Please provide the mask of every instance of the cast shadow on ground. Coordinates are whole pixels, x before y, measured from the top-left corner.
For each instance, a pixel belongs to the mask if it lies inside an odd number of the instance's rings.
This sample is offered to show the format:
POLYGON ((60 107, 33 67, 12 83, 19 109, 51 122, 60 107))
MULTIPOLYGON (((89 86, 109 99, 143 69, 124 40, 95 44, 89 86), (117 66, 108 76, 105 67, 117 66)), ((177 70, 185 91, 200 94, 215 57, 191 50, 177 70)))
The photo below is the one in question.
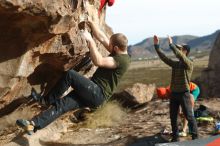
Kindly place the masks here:
POLYGON ((30 146, 28 139, 25 137, 24 136, 25 132, 23 132, 18 135, 13 139, 12 138, 12 142, 13 142, 19 145, 24 146, 30 146))
POLYGON ((91 144, 74 144, 68 143, 50 142, 46 142, 41 140, 39 141, 42 146, 95 146, 111 146, 115 145, 126 146, 154 146, 155 144, 162 143, 167 143, 168 141, 162 137, 161 137, 160 133, 159 133, 152 136, 142 137, 143 138, 138 138, 134 136, 128 136, 124 138, 119 139, 109 143, 91 144))

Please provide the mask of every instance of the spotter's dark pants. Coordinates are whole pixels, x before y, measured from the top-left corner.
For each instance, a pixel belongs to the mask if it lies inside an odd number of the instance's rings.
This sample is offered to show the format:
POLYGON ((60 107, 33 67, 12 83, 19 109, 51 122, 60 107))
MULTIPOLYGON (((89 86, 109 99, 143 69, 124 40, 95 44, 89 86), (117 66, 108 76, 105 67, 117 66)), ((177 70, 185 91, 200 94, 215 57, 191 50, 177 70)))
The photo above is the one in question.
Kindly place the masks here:
POLYGON ((190 93, 188 92, 185 92, 181 93, 171 93, 170 104, 170 116, 172 129, 172 133, 173 139, 178 139, 179 135, 179 133, 177 119, 179 108, 180 105, 182 108, 183 113, 187 120, 188 120, 189 128, 192 129, 192 139, 194 139, 198 138, 197 124, 194 116, 193 115, 192 105, 190 99, 190 93))

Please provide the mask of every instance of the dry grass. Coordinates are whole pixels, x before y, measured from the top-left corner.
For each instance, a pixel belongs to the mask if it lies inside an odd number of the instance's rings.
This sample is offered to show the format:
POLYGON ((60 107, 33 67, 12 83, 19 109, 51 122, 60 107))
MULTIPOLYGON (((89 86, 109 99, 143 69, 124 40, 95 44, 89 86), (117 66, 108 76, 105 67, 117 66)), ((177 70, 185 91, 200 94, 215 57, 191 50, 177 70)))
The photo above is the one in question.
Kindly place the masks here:
MULTIPOLYGON (((130 87, 134 84, 138 82, 138 83, 149 84, 156 84, 156 86, 166 86, 170 84, 171 76, 171 68, 159 60, 154 60, 156 61, 149 61, 151 62, 143 61, 136 61, 132 62, 130 67, 129 69, 124 76, 118 87, 116 92, 122 91, 124 89, 130 87)), ((193 70, 192 80, 200 76, 201 72, 208 66, 208 59, 210 59, 206 56, 204 57, 199 59, 195 59, 194 62, 194 72, 193 70)))
POLYGON ((123 120, 126 116, 127 115, 125 109, 123 109, 119 103, 115 101, 111 101, 104 104, 104 105, 99 108, 92 114, 87 117, 88 119, 86 121, 86 127, 90 128, 105 127, 110 127, 119 125, 123 120))

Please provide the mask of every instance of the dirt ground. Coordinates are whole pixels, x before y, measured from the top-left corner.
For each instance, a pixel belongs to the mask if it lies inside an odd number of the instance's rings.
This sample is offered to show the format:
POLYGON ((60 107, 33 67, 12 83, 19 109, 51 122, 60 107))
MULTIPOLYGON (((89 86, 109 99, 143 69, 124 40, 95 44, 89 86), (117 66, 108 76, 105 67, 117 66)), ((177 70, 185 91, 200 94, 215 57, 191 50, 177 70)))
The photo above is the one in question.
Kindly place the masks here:
MULTIPOLYGON (((169 115, 169 102, 160 100, 155 97, 152 101, 143 106, 133 110, 121 108, 119 104, 109 104, 106 108, 102 108, 91 114, 89 114, 87 120, 79 123, 73 123, 70 119, 74 112, 70 112, 64 115, 54 122, 58 127, 53 125, 49 125, 49 130, 46 129, 38 131, 32 136, 24 136, 29 140, 29 144, 24 144, 23 141, 24 134, 22 130, 18 128, 15 124, 16 119, 23 118, 29 119, 38 113, 40 108, 36 103, 29 103, 21 105, 20 107, 13 112, 4 116, 0 117, 0 146, 6 145, 13 146, 35 145, 54 146, 86 145, 108 145, 119 146, 136 144, 142 141, 143 145, 147 143, 151 146, 158 142, 166 142, 160 138, 160 132, 164 130, 171 131, 169 115), (34 136, 34 140, 30 139, 34 136)), ((215 120, 220 120, 220 98, 212 98, 208 99, 200 99, 196 104, 196 108, 201 104, 206 105, 215 115, 215 120)), ((206 137, 210 137, 212 134, 214 129, 215 121, 214 122, 199 124, 199 134, 201 138, 206 137)), ((133 62, 131 68, 143 68, 143 66, 153 66, 164 67, 166 66, 159 61, 151 62, 142 61, 144 62, 133 62)), ((194 62, 200 67, 202 66, 207 67, 208 61, 208 57, 204 57, 194 62)), ((180 141, 190 140, 190 137, 183 137, 180 141)), ((165 136, 167 141, 170 137, 169 136, 165 136)))
MULTIPOLYGON (((106 125, 97 123, 96 127, 89 128, 91 127, 85 124, 87 122, 73 123, 69 120, 69 116, 73 113, 68 113, 57 120, 58 123, 67 126, 67 129, 60 133, 61 136, 57 139, 58 138, 53 137, 49 140, 45 140, 45 137, 39 137, 40 143, 43 145, 53 146, 80 145, 128 145, 136 142, 140 139, 151 137, 156 135, 164 129, 170 131, 169 109, 168 108, 169 102, 156 99, 153 99, 152 101, 142 107, 133 110, 116 109, 119 107, 115 107, 111 110, 112 116, 110 113, 103 114, 103 116, 110 115, 110 119, 105 120, 108 122, 111 120, 115 122, 106 125), (122 110, 124 112, 120 113, 120 117, 113 117, 122 110)), ((4 145, 18 139, 22 136, 22 130, 12 124, 5 127, 6 128, 1 127, 0 138, 0 145, 4 145)), ((216 117, 219 118, 220 109, 217 107, 220 107, 220 98, 214 98, 212 99, 199 100, 196 104, 197 108, 201 104, 205 105, 209 108, 216 113, 216 117)), ((211 136, 214 129, 214 122, 199 125, 199 133, 201 138, 211 136)), ((181 141, 190 140, 190 137, 181 138, 181 141)), ((101 122, 99 117, 96 122, 101 122)), ((1 117, 0 122, 3 121, 1 117)))

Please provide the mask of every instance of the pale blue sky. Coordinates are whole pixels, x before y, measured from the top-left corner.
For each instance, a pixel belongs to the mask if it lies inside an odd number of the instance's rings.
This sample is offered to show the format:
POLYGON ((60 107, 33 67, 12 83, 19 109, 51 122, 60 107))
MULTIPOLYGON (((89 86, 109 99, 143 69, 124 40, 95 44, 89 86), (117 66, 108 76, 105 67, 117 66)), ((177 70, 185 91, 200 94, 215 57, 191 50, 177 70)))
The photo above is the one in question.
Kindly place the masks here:
POLYGON ((129 44, 134 44, 141 41, 146 38, 152 36, 156 34, 163 37, 167 36, 168 34, 172 36, 175 35, 183 35, 188 34, 200 36, 207 35, 211 33, 220 28, 220 0, 115 0, 115 4, 111 7, 108 7, 107 10, 106 20, 108 25, 112 28, 114 32, 122 32, 127 36, 129 40, 129 44))

